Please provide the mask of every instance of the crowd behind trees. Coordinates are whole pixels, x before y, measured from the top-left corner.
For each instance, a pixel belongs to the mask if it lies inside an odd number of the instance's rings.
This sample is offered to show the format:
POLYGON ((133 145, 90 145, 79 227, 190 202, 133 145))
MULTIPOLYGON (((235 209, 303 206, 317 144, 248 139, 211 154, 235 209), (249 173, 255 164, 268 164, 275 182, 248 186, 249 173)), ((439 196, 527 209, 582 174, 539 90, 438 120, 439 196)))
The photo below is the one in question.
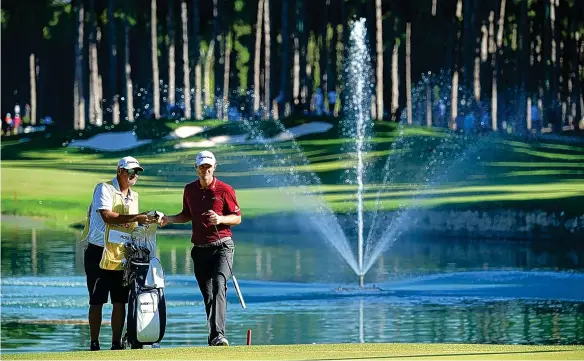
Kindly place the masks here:
POLYGON ((292 116, 343 115, 346 78, 345 66, 352 20, 366 18, 371 64, 371 100, 371 114, 374 119, 456 128, 474 126, 497 130, 511 126, 513 130, 578 130, 583 127, 584 41, 584 0, 81 0, 6 0, 2 2, 2 114, 7 115, 16 104, 28 105, 27 121, 34 125, 47 118, 65 130, 150 119, 178 117, 187 119, 255 117, 268 120, 292 116))

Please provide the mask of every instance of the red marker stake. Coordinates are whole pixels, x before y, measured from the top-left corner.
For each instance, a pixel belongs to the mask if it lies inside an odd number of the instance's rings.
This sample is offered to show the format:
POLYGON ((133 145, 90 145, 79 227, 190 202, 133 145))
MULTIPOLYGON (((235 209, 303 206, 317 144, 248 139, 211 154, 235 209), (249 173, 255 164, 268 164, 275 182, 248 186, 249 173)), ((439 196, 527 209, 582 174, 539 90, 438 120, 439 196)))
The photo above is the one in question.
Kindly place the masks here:
POLYGON ((248 346, 251 345, 251 341, 252 333, 251 329, 248 329, 247 332, 247 344, 248 346))

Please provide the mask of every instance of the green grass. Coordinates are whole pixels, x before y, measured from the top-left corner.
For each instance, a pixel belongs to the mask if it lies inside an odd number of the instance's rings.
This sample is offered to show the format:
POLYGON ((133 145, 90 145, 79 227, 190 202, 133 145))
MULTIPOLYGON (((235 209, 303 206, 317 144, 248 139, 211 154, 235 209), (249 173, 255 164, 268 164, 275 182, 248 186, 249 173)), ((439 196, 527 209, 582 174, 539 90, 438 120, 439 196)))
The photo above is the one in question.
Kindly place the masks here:
POLYGON ((464 360, 474 359, 481 360, 559 360, 582 359, 584 355, 584 346, 539 346, 507 345, 445 344, 413 344, 399 343, 397 344, 341 344, 262 346, 240 346, 225 348, 197 347, 185 347, 138 350, 87 352, 89 351, 44 353, 3 354, 2 358, 6 360, 79 360, 83 359, 102 360, 243 360, 382 360, 409 359, 464 360))
MULTIPOLYGON (((412 205, 448 209, 482 209, 511 208, 563 212, 568 215, 584 215, 584 145, 558 141, 524 141, 499 135, 483 137, 465 137, 439 130, 416 127, 398 128, 392 123, 375 123, 371 141, 371 149, 367 154, 368 170, 377 170, 377 179, 366 181, 364 198, 366 211, 378 206, 384 211, 412 205), (382 176, 387 176, 389 182, 382 184, 382 176), (427 184, 438 179, 435 186, 427 184)), ((196 178, 192 162, 200 149, 173 149, 180 140, 159 140, 131 151, 106 153, 65 147, 53 140, 40 138, 26 143, 2 142, 2 172, 1 197, 3 214, 43 217, 56 224, 74 224, 82 221, 96 183, 113 178, 118 158, 130 154, 137 157, 147 170, 135 188, 141 195, 141 209, 158 209, 166 213, 180 212, 183 186, 196 178)), ((292 142, 274 144, 272 149, 251 145, 219 146, 213 149, 219 160, 218 177, 234 186, 245 217, 304 209, 307 202, 314 202, 315 197, 296 196, 296 203, 288 195, 306 192, 324 198, 335 212, 350 212, 355 210, 356 183, 344 184, 345 170, 356 166, 356 158, 343 147, 353 144, 353 139, 338 137, 338 130, 335 126, 330 132, 301 137, 295 146, 292 142), (305 187, 286 185, 278 188, 276 182, 263 176, 267 174, 283 177, 289 174, 290 166, 285 164, 295 164, 295 171, 300 178, 314 180, 316 176, 322 184, 305 187), (261 161, 264 167, 262 172, 250 170, 248 164, 261 161)), ((156 126, 159 130, 194 124, 208 126, 207 136, 220 132, 237 133, 241 131, 241 125, 216 121, 188 123, 168 122, 156 126)), ((304 120, 296 119, 286 126, 300 124, 304 120)))

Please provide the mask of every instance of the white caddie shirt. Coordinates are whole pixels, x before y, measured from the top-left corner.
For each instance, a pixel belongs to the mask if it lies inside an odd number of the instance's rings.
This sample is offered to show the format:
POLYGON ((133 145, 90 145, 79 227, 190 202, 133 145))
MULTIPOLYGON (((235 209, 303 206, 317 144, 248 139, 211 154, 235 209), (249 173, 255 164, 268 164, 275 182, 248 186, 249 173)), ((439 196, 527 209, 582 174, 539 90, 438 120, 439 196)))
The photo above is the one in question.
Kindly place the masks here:
MULTIPOLYGON (((103 247, 104 246, 105 232, 106 226, 99 211, 102 210, 112 210, 114 195, 110 188, 103 183, 98 185, 93 197, 91 206, 90 223, 90 227, 88 235, 88 242, 95 245, 103 247)), ((117 192, 121 192, 118 180, 114 177, 112 184, 117 192)), ((128 203, 133 200, 133 195, 130 189, 128 191, 127 197, 125 197, 124 202, 128 203)))

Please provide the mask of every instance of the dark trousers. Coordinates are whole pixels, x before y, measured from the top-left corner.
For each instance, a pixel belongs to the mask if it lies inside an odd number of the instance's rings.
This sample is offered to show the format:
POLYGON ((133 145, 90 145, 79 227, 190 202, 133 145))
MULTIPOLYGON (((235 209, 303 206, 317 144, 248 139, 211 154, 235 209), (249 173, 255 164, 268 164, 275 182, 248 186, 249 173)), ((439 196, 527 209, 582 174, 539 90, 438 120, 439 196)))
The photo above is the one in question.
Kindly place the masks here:
POLYGON ((233 242, 230 238, 219 244, 206 247, 193 246, 191 255, 194 265, 194 273, 204 300, 209 330, 208 343, 219 335, 225 335, 225 329, 227 305, 226 297, 227 287, 227 281, 231 275, 230 269, 233 263, 234 246, 233 242))

